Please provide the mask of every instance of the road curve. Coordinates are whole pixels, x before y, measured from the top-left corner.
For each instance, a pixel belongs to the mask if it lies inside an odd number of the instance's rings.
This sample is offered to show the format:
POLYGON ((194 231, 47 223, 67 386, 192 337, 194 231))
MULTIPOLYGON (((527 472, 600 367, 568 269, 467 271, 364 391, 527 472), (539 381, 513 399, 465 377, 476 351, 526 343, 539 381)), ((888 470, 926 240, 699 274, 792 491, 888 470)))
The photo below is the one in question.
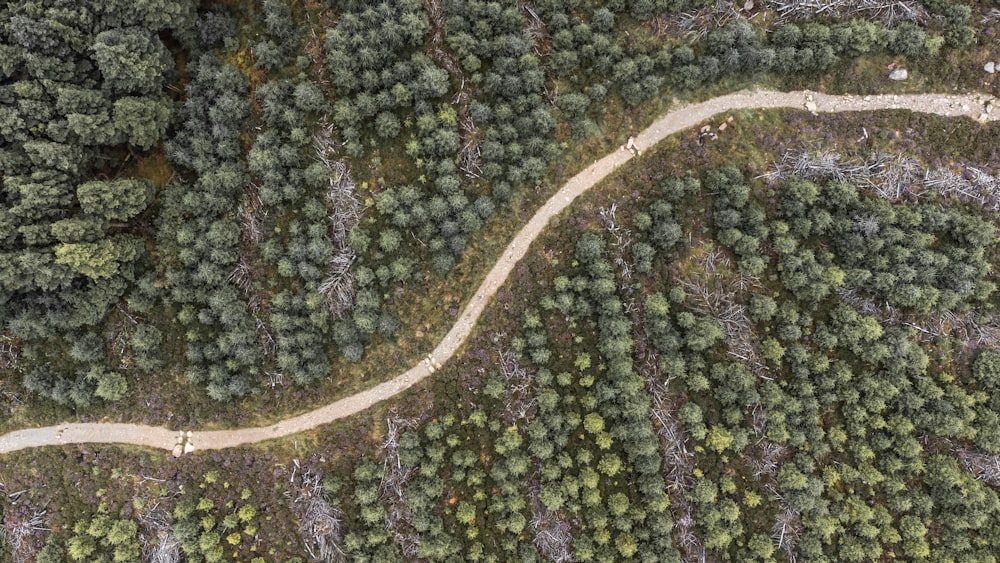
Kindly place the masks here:
MULTIPOLYGON (((55 426, 18 430, 0 437, 0 454, 41 446, 87 443, 124 443, 175 451, 180 443, 186 444, 188 451, 203 449, 223 449, 291 435, 352 415, 405 390, 430 375, 453 355, 470 334, 486 306, 551 218, 570 205, 575 198, 598 183, 635 155, 631 150, 614 150, 573 177, 540 208, 514 238, 468 302, 453 327, 427 358, 393 379, 311 411, 268 426, 215 431, 194 431, 185 438, 166 428, 120 423, 68 423, 55 426)), ((927 94, 858 96, 854 95, 833 96, 805 91, 783 92, 757 90, 732 93, 699 103, 679 106, 671 110, 635 137, 634 145, 639 154, 669 135, 692 127, 719 113, 742 109, 787 108, 807 109, 815 113, 897 109, 954 117, 965 116, 982 121, 997 119, 989 111, 990 96, 976 94, 960 95, 927 94)))

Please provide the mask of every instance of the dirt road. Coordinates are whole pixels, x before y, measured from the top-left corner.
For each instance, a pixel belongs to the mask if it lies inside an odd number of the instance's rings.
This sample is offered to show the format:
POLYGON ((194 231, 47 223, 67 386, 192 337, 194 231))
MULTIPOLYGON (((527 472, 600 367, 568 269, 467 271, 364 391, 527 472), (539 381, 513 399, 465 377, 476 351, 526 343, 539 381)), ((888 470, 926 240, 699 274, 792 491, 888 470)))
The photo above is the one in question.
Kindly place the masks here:
MULTIPOLYGON (((570 205, 575 198, 595 185, 634 156, 633 151, 616 149, 572 178, 542 206, 514 238, 468 302, 453 327, 425 360, 392 380, 298 416, 268 426, 216 431, 193 431, 190 436, 178 436, 178 432, 159 427, 112 423, 74 423, 16 431, 0 437, 0 454, 39 446, 85 443, 125 443, 171 450, 182 444, 189 450, 227 448, 281 437, 307 430, 352 415, 401 392, 430 375, 454 354, 472 331, 486 306, 551 218, 570 205)), ((718 97, 699 103, 674 108, 634 138, 636 153, 643 152, 667 136, 692 127, 719 113, 742 109, 773 108, 797 108, 817 112, 837 112, 898 109, 949 116, 964 116, 985 121, 997 118, 987 110, 991 97, 973 94, 960 96, 929 94, 912 95, 836 96, 807 92, 745 91, 718 97)))

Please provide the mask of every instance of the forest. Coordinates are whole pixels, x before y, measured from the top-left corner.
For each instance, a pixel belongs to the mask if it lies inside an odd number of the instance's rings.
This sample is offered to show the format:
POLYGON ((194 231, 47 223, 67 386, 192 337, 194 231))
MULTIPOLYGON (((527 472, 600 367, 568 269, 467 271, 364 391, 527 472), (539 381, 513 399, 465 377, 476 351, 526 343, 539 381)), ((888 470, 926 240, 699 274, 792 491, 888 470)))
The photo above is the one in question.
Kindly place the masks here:
MULTIPOLYGON (((1000 323, 996 317, 999 187, 995 125, 897 112, 819 117, 809 112, 746 111, 714 120, 710 135, 684 132, 636 159, 552 221, 493 299, 461 352, 428 381, 365 412, 298 438, 171 459, 134 447, 83 445, 0 454, 0 561, 923 561, 996 561, 1000 553, 1000 323)), ((1000 12, 990 2, 845 0, 833 2, 664 0, 244 0, 217 3, 186 0, 25 0, 0 6, 0 431, 73 420, 142 422, 176 429, 243 426, 278 421, 392 378, 423 359, 447 330, 510 238, 561 183, 676 105, 754 86, 864 94, 998 90, 983 64, 995 54, 1000 12), (896 68, 909 68, 909 82, 887 80, 896 68)))

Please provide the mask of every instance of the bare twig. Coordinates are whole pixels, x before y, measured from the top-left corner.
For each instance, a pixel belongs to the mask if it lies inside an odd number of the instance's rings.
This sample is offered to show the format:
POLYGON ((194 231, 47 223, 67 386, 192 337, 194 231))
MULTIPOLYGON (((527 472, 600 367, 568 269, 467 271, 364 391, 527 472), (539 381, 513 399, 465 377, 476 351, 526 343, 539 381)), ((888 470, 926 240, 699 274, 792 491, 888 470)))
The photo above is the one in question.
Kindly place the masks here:
POLYGON ((496 352, 498 360, 497 364, 505 381, 504 391, 505 395, 505 411, 503 417, 505 424, 509 426, 520 421, 528 422, 533 418, 536 410, 536 401, 533 390, 533 376, 528 370, 517 363, 516 354, 511 350, 503 348, 499 343, 502 335, 495 335, 494 340, 498 342, 496 352))
POLYGON ((312 560, 326 562, 338 562, 346 560, 346 556, 339 544, 342 539, 342 526, 343 512, 324 497, 322 484, 323 476, 307 468, 303 468, 296 458, 291 478, 291 488, 285 493, 291 499, 291 508, 299 518, 299 532, 306 550, 312 560))
POLYGON ((685 12, 664 14, 655 19, 655 29, 660 34, 685 35, 695 40, 700 39, 712 29, 721 27, 741 17, 740 6, 733 2, 726 0, 715 0, 717 1, 700 9, 685 12))
POLYGON ((386 419, 387 429, 385 438, 379 448, 379 457, 383 463, 385 469, 380 490, 381 496, 386 505, 386 527, 393 535, 405 558, 413 560, 417 556, 421 539, 419 534, 414 528, 412 524, 414 514, 409 505, 406 492, 408 484, 414 473, 414 468, 403 465, 400 461, 398 453, 398 439, 404 430, 411 430, 417 427, 417 421, 402 419, 394 414, 386 419))
POLYGON ((573 539, 570 532, 571 526, 560 514, 545 507, 539 499, 539 486, 536 480, 529 488, 529 497, 531 501, 532 520, 530 524, 535 533, 533 542, 545 559, 553 563, 566 563, 574 561, 570 548, 573 539))
POLYGON ((762 0, 761 4, 764 8, 777 14, 779 22, 784 23, 792 20, 813 18, 818 16, 843 19, 857 18, 876 19, 891 26, 906 21, 918 23, 925 23, 931 20, 932 16, 919 2, 902 0, 762 0))
POLYGON ((992 211, 1000 211, 1000 180, 978 168, 966 167, 959 171, 945 168, 929 169, 912 157, 877 152, 864 159, 845 159, 838 153, 831 151, 790 151, 785 152, 766 174, 759 176, 771 183, 781 182, 795 176, 814 181, 825 180, 847 181, 862 189, 867 189, 880 198, 894 201, 904 198, 919 198, 928 193, 934 193, 968 202, 972 202, 992 211))
POLYGON ((977 479, 991 486, 995 487, 1000 486, 1000 455, 996 454, 989 454, 973 448, 956 449, 956 452, 963 467, 973 475, 977 479))
POLYGON ((152 563, 175 563, 180 561, 180 543, 176 538, 166 512, 158 501, 138 513, 140 528, 139 537, 143 552, 143 559, 152 563))
POLYGON ((779 507, 775 523, 772 530, 772 536, 778 549, 785 551, 790 563, 794 563, 797 559, 797 554, 796 547, 803 528, 799 514, 795 511, 782 499, 779 504, 779 507))
POLYGON ((723 330, 724 340, 729 354, 747 364, 756 377, 770 381, 769 369, 759 355, 760 344, 745 305, 738 302, 740 293, 761 286, 758 278, 741 274, 734 274, 731 260, 721 248, 713 246, 702 253, 697 253, 692 262, 700 268, 684 272, 675 267, 675 280, 692 298, 692 309, 701 314, 716 319, 723 330))
POLYGON ((643 376, 645 385, 653 400, 651 415, 660 438, 661 450, 665 468, 665 478, 670 499, 670 505, 674 518, 674 534, 687 562, 703 562, 707 560, 707 553, 701 540, 695 532, 696 524, 691 506, 686 496, 693 482, 694 453, 687 448, 688 438, 676 414, 684 398, 670 393, 670 378, 664 378, 660 369, 657 355, 647 340, 645 335, 640 333, 637 337, 637 350, 641 350, 637 371, 643 376))
MULTIPOLYGON (((35 546, 31 540, 38 532, 49 531, 49 528, 45 527, 46 508, 33 505, 25 495, 27 490, 6 494, 11 505, 2 519, 3 526, 0 526, 0 545, 5 541, 10 548, 11 557, 15 563, 26 563, 35 559, 35 546)), ((0 484, 0 488, 6 493, 6 488, 0 484)))
POLYGON ((325 298, 334 319, 341 319, 353 307, 354 289, 354 278, 349 269, 355 258, 355 253, 348 243, 348 234, 360 219, 360 207, 355 194, 355 185, 350 178, 345 162, 333 159, 336 149, 331 140, 333 125, 323 125, 314 137, 314 144, 317 160, 326 166, 330 174, 330 179, 327 197, 328 206, 331 212, 333 252, 328 276, 320 286, 319 291, 325 298))
POLYGON ((15 370, 19 369, 20 363, 19 359, 20 349, 20 344, 18 340, 12 336, 8 335, 0 335, 0 369, 6 369, 15 370))

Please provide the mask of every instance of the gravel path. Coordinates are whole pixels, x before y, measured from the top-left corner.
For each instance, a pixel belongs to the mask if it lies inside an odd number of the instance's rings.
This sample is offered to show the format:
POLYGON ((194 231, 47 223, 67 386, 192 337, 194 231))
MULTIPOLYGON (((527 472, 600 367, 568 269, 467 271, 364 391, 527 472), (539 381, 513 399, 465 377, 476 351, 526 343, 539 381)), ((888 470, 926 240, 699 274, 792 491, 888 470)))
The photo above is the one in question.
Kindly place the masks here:
MULTIPOLYGON (((217 431, 193 431, 187 437, 161 427, 113 423, 71 423, 55 426, 15 431, 0 437, 0 454, 39 446, 85 443, 126 443, 168 450, 222 449, 281 437, 300 432, 352 415, 401 392, 430 375, 452 356, 470 334, 486 306, 551 218, 570 205, 575 198, 595 185, 635 155, 632 150, 614 150, 572 178, 542 206, 514 238, 472 297, 450 331, 427 358, 396 378, 314 410, 269 426, 217 431)), ((997 119, 987 110, 991 97, 979 95, 917 95, 837 96, 801 91, 787 93, 760 90, 734 93, 698 103, 674 108, 634 138, 634 147, 640 154, 667 136, 692 127, 719 113, 741 109, 774 108, 804 108, 814 112, 838 112, 891 109, 903 109, 946 116, 966 116, 983 121, 997 119)))

